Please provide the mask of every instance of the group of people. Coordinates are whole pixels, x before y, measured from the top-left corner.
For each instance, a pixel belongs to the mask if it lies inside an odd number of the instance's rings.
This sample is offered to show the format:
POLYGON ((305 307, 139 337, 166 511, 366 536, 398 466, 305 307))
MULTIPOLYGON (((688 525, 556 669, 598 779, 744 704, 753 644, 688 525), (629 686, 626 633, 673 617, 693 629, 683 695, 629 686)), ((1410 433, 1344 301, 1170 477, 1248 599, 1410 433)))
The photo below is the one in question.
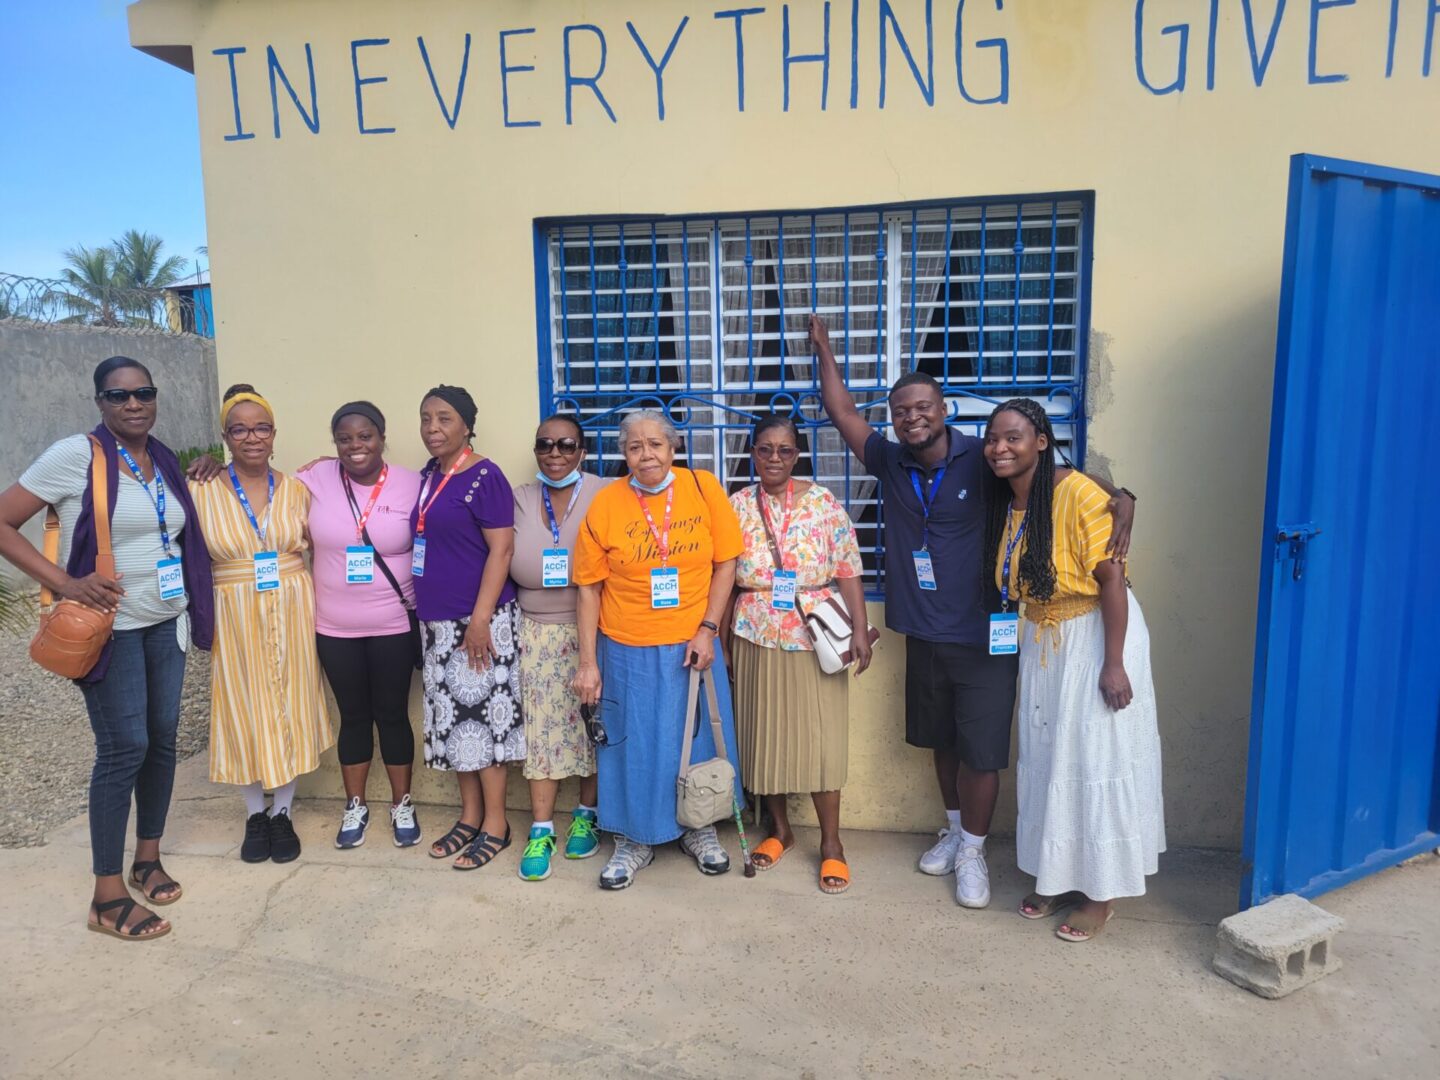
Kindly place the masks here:
MULTIPOLYGON (((769 871, 794 848, 786 796, 809 792, 820 824, 819 889, 839 894, 851 884, 838 822, 847 769, 848 681, 871 664, 859 545, 847 511, 822 485, 793 475, 804 451, 795 421, 772 414, 755 424, 751 449, 757 482, 729 495, 715 475, 675 464, 682 439, 664 412, 638 409, 619 422, 627 477, 610 481, 585 470, 586 432, 572 416, 547 417, 535 432, 536 480, 514 488, 496 463, 474 448, 478 407, 462 387, 438 385, 420 401, 420 435, 430 459, 418 473, 386 459, 386 417, 369 401, 342 404, 330 420, 335 453, 287 475, 273 469, 277 411, 252 385, 231 386, 220 405, 228 465, 202 458, 184 475, 175 454, 152 435, 159 390, 138 360, 112 356, 94 372, 100 426, 52 445, 0 499, 0 555, 64 599, 115 612, 114 637, 96 668, 79 681, 97 743, 89 803, 95 885, 89 928, 127 940, 153 940, 171 929, 150 907, 174 903, 184 891, 158 857, 172 787, 184 656, 191 644, 213 651, 210 779, 242 788, 247 807, 241 858, 286 862, 301 852, 291 818, 295 784, 334 742, 322 682, 328 679, 340 714, 338 750, 346 799, 335 846, 359 847, 372 824, 366 788, 377 735, 390 789, 390 835, 400 848, 423 840, 410 789, 415 748, 407 705, 416 668, 422 673, 424 764, 457 775, 460 815, 428 848, 461 872, 484 868, 513 843, 504 805, 510 764, 522 764, 533 813, 517 872, 527 882, 548 879, 562 844, 553 819, 560 780, 578 777, 579 795, 562 846, 565 859, 588 859, 614 834, 599 886, 623 890, 674 839, 706 875, 731 867, 714 825, 681 827, 675 785, 687 765, 723 756, 736 765, 734 805, 749 791, 764 800, 772 824, 752 861, 769 871), (827 602, 850 613, 849 669, 827 675, 818 663, 806 616, 827 602), (91 440, 106 459, 115 578, 97 573, 91 440), (57 510, 64 544, 56 566, 18 531, 48 504, 57 510), (131 796, 136 802, 136 850, 127 876, 122 862, 131 796)), ((887 624, 906 638, 906 742, 932 751, 948 822, 919 869, 954 876, 959 904, 984 908, 991 898, 985 848, 1019 698, 1017 862, 1038 881, 1019 909, 1027 919, 1068 911, 1058 936, 1080 942, 1100 933, 1119 897, 1140 895, 1164 845, 1158 741, 1145 626, 1123 571, 1135 498, 1061 465, 1045 410, 1022 398, 996 408, 982 441, 948 428, 942 388, 925 374, 905 375, 889 393, 894 442, 862 419, 839 374, 823 322, 811 317, 823 404, 846 443, 881 485, 887 624)))

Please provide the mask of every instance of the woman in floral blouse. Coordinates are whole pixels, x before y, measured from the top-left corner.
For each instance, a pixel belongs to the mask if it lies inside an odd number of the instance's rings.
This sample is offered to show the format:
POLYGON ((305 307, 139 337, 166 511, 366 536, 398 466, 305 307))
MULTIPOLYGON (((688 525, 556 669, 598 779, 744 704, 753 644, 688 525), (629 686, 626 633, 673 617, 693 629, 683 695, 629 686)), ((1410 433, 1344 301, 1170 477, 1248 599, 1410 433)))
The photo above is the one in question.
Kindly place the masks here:
MULTIPOLYGON (((827 893, 844 892, 851 880, 839 833, 840 792, 847 772, 848 682, 844 672, 826 676, 820 669, 804 626, 804 613, 837 592, 850 612, 862 618, 865 611, 858 542, 847 511, 824 487, 792 476, 799 454, 798 428, 789 417, 770 415, 755 425, 752 452, 758 482, 731 496, 746 544, 737 564, 733 643, 736 721, 745 787, 764 798, 773 820, 773 833, 755 850, 754 863, 762 871, 775 866, 795 843, 786 808, 788 792, 811 792, 821 830, 820 888, 827 893)), ((866 635, 858 634, 853 641, 855 675, 867 669, 872 651, 866 635)))

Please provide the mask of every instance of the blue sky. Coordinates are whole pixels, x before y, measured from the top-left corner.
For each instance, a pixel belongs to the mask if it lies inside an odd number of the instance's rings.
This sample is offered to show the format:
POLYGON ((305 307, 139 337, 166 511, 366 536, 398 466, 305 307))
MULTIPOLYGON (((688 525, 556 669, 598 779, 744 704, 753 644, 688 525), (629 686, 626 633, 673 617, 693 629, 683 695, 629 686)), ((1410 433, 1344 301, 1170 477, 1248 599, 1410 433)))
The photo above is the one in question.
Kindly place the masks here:
POLYGON ((45 277, 58 275, 68 246, 104 244, 130 227, 161 235, 168 252, 196 260, 195 248, 205 243, 205 222, 193 76, 130 48, 124 0, 2 0, 0 16, 0 271, 45 277))

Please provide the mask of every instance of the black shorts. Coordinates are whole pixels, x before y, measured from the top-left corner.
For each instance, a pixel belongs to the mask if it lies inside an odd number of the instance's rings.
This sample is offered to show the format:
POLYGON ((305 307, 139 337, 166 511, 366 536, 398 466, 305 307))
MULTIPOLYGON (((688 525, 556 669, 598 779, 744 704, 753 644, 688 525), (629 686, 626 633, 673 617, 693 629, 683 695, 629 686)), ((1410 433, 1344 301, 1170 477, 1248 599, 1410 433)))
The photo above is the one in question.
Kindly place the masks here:
POLYGON ((955 750, 969 768, 979 771, 998 771, 1007 768, 1010 760, 1010 736, 1017 691, 1018 655, 990 656, 987 649, 956 644, 930 642, 906 636, 906 742, 923 749, 955 750))

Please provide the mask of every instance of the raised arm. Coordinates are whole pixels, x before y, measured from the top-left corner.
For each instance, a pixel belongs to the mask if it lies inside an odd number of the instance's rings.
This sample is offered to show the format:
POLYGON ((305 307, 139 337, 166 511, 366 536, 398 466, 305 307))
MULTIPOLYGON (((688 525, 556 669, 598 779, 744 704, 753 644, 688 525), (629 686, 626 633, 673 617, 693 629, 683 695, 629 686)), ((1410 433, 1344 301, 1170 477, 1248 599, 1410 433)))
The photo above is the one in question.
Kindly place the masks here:
POLYGON ((854 455, 863 463, 865 459, 865 446, 873 429, 859 413, 840 373, 830 342, 827 327, 819 315, 811 314, 809 321, 809 335, 817 356, 822 402, 827 414, 854 455))

